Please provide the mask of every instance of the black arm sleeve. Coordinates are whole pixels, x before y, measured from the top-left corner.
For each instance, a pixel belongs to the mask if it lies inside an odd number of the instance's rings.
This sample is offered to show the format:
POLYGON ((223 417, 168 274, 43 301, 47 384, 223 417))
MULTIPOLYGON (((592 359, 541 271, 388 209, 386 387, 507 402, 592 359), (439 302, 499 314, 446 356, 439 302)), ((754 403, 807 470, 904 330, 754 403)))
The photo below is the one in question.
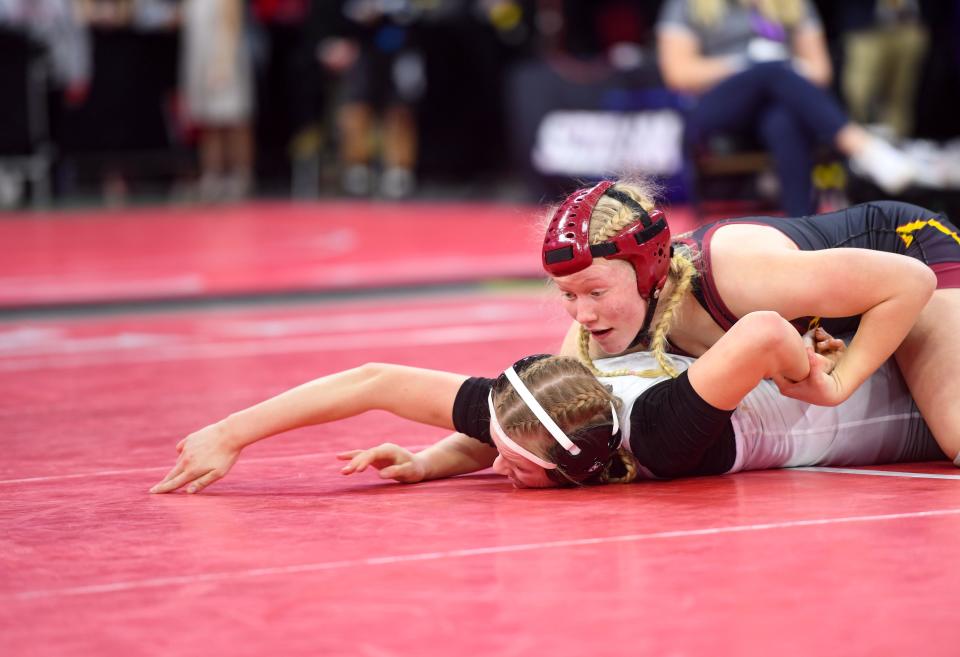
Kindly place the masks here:
POLYGON ((493 445, 489 430, 490 415, 487 402, 488 395, 495 380, 487 378, 472 377, 466 380, 459 389, 454 402, 453 413, 453 422, 457 431, 474 438, 486 444, 493 445))
POLYGON ((736 454, 736 444, 731 418, 733 412, 714 408, 693 390, 685 370, 679 377, 656 384, 647 390, 637 399, 631 412, 631 450, 641 464, 657 476, 667 478, 700 475, 722 474, 732 468, 736 454))

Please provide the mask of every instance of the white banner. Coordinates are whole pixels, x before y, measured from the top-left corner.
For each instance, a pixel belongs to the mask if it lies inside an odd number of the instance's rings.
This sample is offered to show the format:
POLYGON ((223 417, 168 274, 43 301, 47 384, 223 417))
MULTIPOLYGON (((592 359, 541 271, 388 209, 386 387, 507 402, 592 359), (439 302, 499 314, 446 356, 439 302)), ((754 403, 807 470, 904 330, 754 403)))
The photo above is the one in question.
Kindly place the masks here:
POLYGON ((683 117, 672 108, 637 112, 586 111, 557 111, 547 114, 539 125, 535 144, 531 156, 534 167, 543 174, 554 175, 595 177, 615 173, 634 172, 660 176, 672 176, 680 173, 683 161, 683 117))

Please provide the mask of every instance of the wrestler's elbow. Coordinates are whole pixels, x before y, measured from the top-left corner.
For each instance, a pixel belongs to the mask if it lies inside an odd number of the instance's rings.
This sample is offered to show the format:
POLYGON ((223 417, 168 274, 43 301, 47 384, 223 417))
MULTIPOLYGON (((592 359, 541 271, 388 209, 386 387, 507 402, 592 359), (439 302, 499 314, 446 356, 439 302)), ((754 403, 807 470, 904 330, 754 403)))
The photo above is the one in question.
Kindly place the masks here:
POLYGON ((778 313, 774 311, 753 311, 739 319, 738 325, 743 325, 754 338, 757 348, 775 348, 797 333, 796 329, 784 318, 778 313))
POLYGON ((918 267, 916 267, 918 283, 918 287, 921 291, 926 293, 927 300, 932 296, 937 287, 938 282, 935 272, 928 266, 916 260, 918 267))
POLYGON ((751 350, 758 360, 766 364, 765 369, 769 371, 780 371, 784 364, 796 358, 798 353, 802 353, 802 338, 794 327, 778 313, 773 311, 755 311, 744 316, 738 324, 743 323, 751 338, 751 350))

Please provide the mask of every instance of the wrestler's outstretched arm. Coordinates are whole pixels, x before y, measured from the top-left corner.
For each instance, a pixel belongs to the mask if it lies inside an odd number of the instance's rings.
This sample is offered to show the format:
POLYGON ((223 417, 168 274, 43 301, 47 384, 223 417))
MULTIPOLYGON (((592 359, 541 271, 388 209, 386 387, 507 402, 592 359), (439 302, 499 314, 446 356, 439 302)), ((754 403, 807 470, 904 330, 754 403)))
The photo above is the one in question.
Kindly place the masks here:
MULTIPOLYGON (((372 363, 311 381, 237 413, 188 435, 177 444, 178 459, 175 465, 160 482, 150 489, 154 494, 170 492, 185 486, 188 493, 196 493, 226 475, 244 447, 259 440, 300 427, 326 423, 378 409, 424 424, 453 429, 452 411, 455 397, 466 376, 445 372, 395 365, 372 363)), ((386 467, 384 459, 395 458, 397 469, 384 476, 404 481, 416 481, 475 471, 490 466, 496 455, 495 449, 471 438, 455 434, 420 453, 406 457, 394 446, 382 445, 369 461, 350 462, 344 469, 345 475, 370 465, 386 467)), ((347 452, 344 456, 351 459, 356 453, 347 452)))

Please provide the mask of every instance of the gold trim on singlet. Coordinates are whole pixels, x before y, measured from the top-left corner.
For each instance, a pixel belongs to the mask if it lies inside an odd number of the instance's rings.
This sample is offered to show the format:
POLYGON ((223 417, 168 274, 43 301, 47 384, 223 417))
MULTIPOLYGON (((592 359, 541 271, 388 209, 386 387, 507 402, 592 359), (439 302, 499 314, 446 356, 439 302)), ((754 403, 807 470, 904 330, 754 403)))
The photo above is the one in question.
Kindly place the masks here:
POLYGON ((930 226, 951 237, 960 245, 960 236, 956 232, 951 230, 935 219, 917 220, 903 225, 896 228, 896 232, 908 248, 914 240, 914 233, 927 226, 930 226))

